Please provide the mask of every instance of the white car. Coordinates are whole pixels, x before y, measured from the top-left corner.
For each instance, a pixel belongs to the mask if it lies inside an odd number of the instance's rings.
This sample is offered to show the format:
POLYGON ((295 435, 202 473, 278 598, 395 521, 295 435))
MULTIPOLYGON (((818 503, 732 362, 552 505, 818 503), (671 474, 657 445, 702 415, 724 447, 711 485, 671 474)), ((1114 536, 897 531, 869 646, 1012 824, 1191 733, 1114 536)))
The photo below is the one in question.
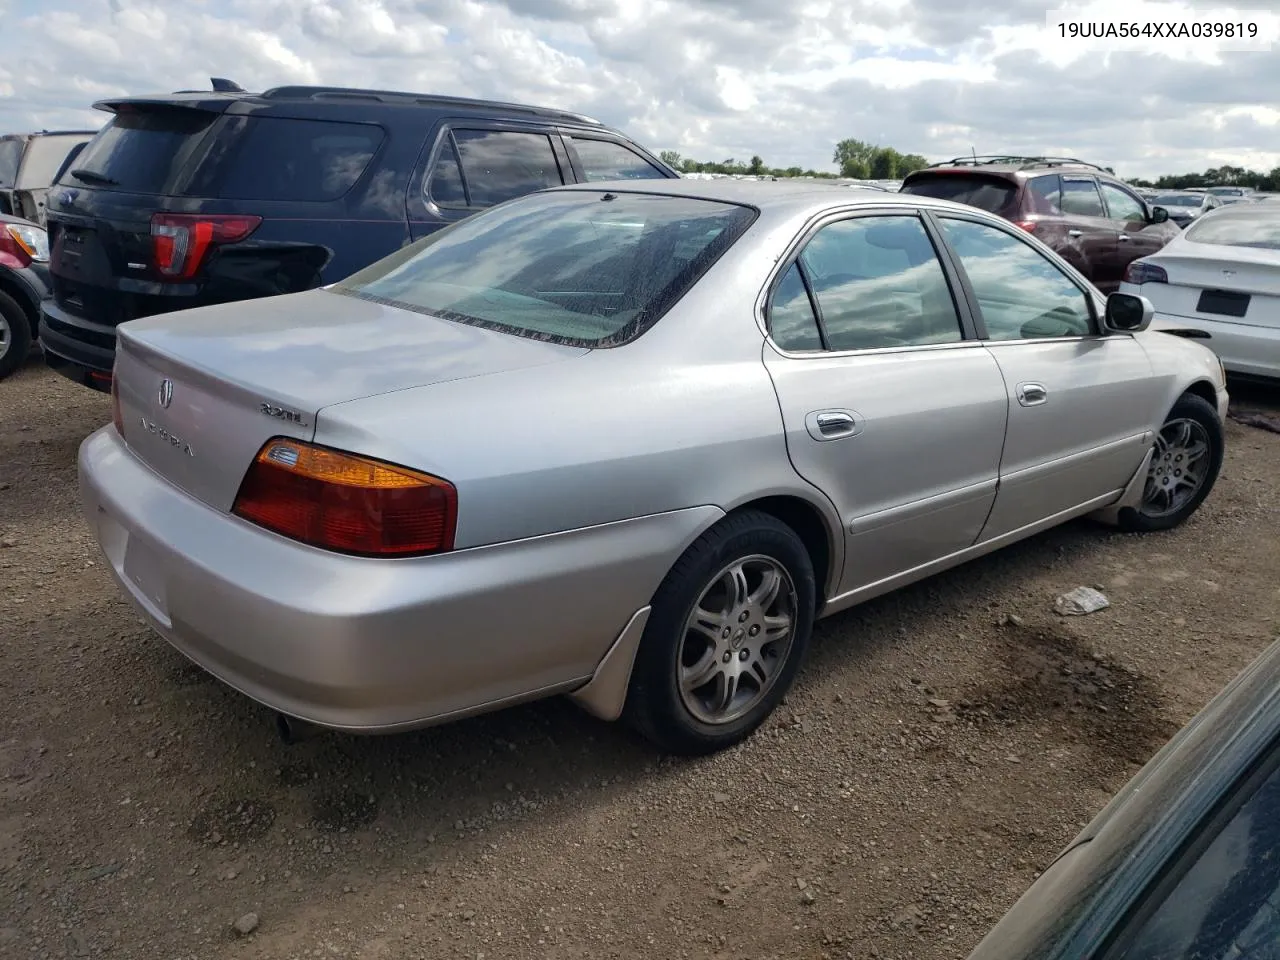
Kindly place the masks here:
POLYGON ((1280 204, 1237 204, 1200 218, 1157 253, 1131 262, 1119 291, 1147 298, 1157 311, 1151 329, 1190 331, 1209 335, 1203 342, 1217 353, 1228 372, 1249 377, 1280 378, 1280 204))

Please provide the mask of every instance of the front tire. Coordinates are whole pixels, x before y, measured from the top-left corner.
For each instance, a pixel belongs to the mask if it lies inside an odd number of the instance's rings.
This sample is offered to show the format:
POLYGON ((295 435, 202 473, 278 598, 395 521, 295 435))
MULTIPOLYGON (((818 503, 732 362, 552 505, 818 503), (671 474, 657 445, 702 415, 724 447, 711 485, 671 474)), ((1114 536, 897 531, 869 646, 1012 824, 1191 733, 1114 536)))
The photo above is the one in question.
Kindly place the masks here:
POLYGON ((25 361, 30 351, 32 340, 30 321, 20 305, 11 297, 0 290, 0 379, 4 379, 18 369, 25 361))
POLYGON ((664 752, 685 755, 710 754, 743 741, 769 716, 793 683, 811 636, 817 599, 813 565, 805 546, 793 530, 774 517, 756 510, 729 516, 691 544, 659 586, 633 668, 623 718, 664 752))
POLYGON ((1194 513, 1211 491, 1219 474, 1225 451, 1225 435, 1215 407, 1195 394, 1184 394, 1174 405, 1157 435, 1154 454, 1144 486, 1142 502, 1137 508, 1125 508, 1118 517, 1120 528, 1132 532, 1150 532, 1168 530, 1180 525, 1194 513))

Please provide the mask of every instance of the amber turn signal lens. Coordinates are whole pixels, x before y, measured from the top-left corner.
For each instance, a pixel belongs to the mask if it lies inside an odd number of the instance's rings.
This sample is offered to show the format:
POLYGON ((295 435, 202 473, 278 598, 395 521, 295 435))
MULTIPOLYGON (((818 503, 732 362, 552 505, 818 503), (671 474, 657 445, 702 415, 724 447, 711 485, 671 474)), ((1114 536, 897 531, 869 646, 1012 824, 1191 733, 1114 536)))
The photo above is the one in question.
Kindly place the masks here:
POLYGON ((457 498, 454 485, 437 477, 356 455, 284 438, 274 438, 262 447, 244 478, 232 509, 234 514, 281 535, 327 550, 365 556, 415 556, 452 550, 456 524, 457 498))

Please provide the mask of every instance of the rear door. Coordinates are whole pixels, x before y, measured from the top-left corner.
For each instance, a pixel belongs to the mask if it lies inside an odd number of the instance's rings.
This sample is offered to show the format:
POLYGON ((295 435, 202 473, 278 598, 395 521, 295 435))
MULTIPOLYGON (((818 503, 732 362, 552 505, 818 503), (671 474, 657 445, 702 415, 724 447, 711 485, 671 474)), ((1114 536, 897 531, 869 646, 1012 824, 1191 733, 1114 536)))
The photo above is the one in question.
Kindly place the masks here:
POLYGON ((1061 174, 1061 205, 1069 242, 1079 253, 1079 260, 1083 265, 1082 273, 1104 291, 1114 290, 1122 279, 1116 267, 1116 253, 1119 231, 1107 216, 1095 178, 1087 175, 1061 174))
POLYGON ((971 546, 980 531, 994 500, 1007 411, 1006 393, 997 363, 977 339, 957 299, 928 227, 918 214, 897 212, 837 217, 819 225, 778 279, 768 307, 769 340, 764 358, 779 398, 790 456, 798 473, 829 496, 843 520, 847 557, 838 594, 866 588, 971 546))
POLYGON ((999 493, 981 536, 984 541, 1022 530, 1120 491, 1138 469, 1152 441, 1149 425, 1161 419, 1164 385, 1156 380, 1146 353, 1131 335, 1100 335, 1090 293, 1015 230, 949 213, 936 215, 941 231, 960 265, 976 324, 1001 372, 1008 397, 1008 423, 999 470, 999 493))
POLYGON ((546 188, 574 182, 570 159, 555 127, 522 123, 456 119, 439 124, 410 185, 408 200, 410 231, 414 240, 490 206, 546 188))

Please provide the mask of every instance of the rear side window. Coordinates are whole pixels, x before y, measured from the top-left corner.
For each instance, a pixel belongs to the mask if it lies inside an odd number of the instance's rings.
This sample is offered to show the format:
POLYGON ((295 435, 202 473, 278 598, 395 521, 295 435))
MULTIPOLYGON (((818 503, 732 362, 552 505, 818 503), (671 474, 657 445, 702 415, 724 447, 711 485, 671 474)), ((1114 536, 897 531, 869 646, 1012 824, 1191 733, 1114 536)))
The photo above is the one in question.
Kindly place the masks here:
POLYGON ((591 347, 612 347, 637 337, 674 305, 754 220, 755 212, 746 207, 691 198, 582 191, 558 191, 521 198, 508 206, 461 220, 357 273, 332 289, 460 322, 545 341, 591 347))
POLYGON ((571 142, 577 153, 579 161, 587 181, 627 179, 649 179, 664 178, 664 174, 641 156, 628 148, 610 141, 574 137, 571 142))
POLYGON ((169 193, 171 185, 195 152, 217 116, 206 112, 186 109, 163 109, 115 115, 79 155, 64 181, 137 193, 169 193))
POLYGON ((799 258, 816 300, 828 347, 833 350, 871 349, 956 342, 962 338, 958 315, 938 256, 920 220, 912 215, 857 218, 833 223, 816 232, 799 258))
POLYGON ((22 154, 22 140, 14 139, 0 139, 0 188, 10 188, 14 186, 22 154))
POLYGON ((237 116, 224 118, 205 157, 182 193, 191 196, 225 199, 325 202, 339 199, 357 182, 380 147, 384 136, 381 126, 332 121, 237 116))
POLYGON ((428 181, 428 191, 432 200, 440 206, 483 208, 552 186, 562 185, 564 181, 549 135, 529 132, 455 129, 449 134, 428 181))
POLYGON ((1064 214, 1095 217, 1107 217, 1095 181, 1091 179, 1074 179, 1062 178, 1062 209, 1064 214))
POLYGON ((1062 194, 1060 177, 1055 174, 1031 179, 1028 183, 1028 196, 1031 202, 1031 212, 1044 215, 1058 215, 1062 213, 1061 204, 1062 194))
POLYGON ((921 196, 954 201, 976 207, 998 215, 1006 215, 1013 211, 1018 190, 1016 184, 1004 178, 967 174, 935 174, 915 178, 901 188, 901 192, 921 196))

